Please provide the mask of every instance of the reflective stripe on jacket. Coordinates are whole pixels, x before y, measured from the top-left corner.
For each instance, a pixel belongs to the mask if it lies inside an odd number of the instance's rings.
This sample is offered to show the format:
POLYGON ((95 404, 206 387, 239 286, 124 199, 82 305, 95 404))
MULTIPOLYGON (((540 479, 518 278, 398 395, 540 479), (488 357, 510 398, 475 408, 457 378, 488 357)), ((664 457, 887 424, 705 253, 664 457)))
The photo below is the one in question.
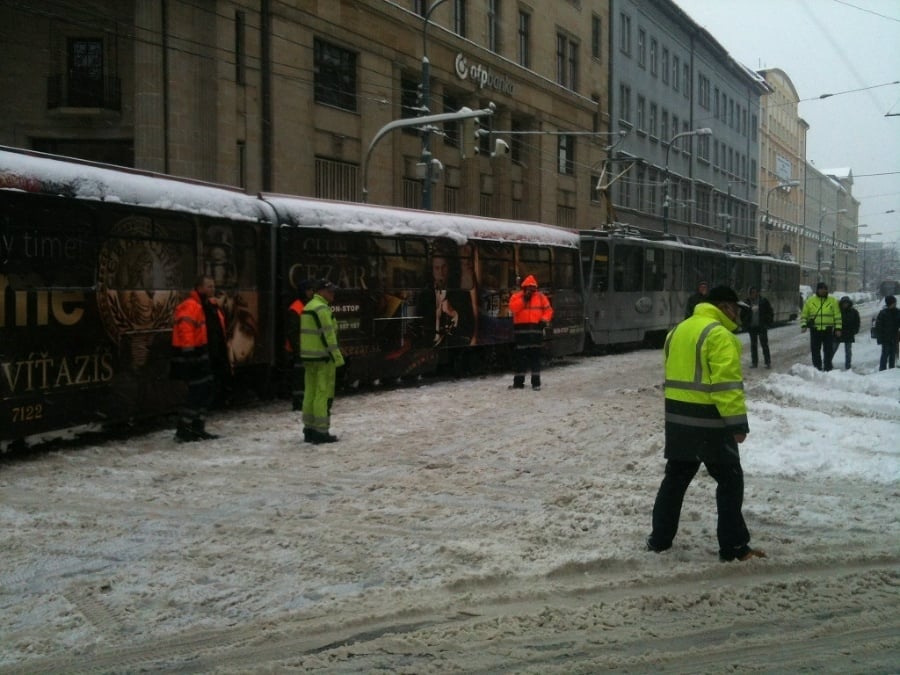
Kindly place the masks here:
POLYGON ((732 332, 737 325, 713 304, 699 303, 693 315, 676 326, 667 336, 664 349, 665 361, 665 396, 668 401, 679 401, 677 414, 667 407, 666 422, 691 427, 728 429, 735 433, 745 433, 749 431, 741 368, 741 342, 732 332))
POLYGON ((813 295, 806 302, 803 307, 801 317, 802 325, 807 326, 810 319, 815 319, 815 330, 825 330, 829 329, 842 330, 842 316, 838 301, 833 296, 826 296, 824 299, 817 295, 813 295))
POLYGON ((337 367, 344 365, 344 359, 338 345, 337 334, 337 326, 332 313, 325 299, 316 293, 311 300, 306 304, 300 318, 300 337, 299 341, 300 359, 304 361, 333 361, 337 367))
POLYGON ((511 295, 509 302, 509 310, 513 317, 515 338, 518 346, 536 347, 543 344, 543 330, 540 321, 548 322, 552 319, 553 311, 548 298, 536 289, 527 301, 522 290, 511 295))

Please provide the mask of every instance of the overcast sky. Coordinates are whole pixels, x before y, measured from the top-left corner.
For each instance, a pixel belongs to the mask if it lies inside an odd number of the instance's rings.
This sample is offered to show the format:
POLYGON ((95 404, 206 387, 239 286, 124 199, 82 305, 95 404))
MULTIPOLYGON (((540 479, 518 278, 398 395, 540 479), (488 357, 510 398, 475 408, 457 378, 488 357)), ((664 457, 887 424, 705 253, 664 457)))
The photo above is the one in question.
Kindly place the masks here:
POLYGON ((694 21, 708 30, 736 60, 753 69, 780 68, 789 75, 800 97, 800 115, 809 124, 807 160, 820 170, 849 167, 855 176, 853 195, 860 202, 859 223, 868 225, 859 234, 872 233, 872 240, 900 242, 900 50, 900 0, 674 0, 694 21), (822 93, 835 95, 819 100, 822 93))

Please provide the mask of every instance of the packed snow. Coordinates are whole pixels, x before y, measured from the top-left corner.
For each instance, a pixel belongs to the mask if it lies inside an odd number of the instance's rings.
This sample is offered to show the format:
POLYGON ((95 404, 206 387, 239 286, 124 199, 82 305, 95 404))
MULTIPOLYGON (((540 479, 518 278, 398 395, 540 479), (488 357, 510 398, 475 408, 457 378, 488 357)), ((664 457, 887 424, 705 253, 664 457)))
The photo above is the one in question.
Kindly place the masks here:
MULTIPOLYGON (((0 519, 4 534, 0 571, 0 672, 319 672, 416 673, 774 672, 891 673, 900 661, 900 369, 877 372, 879 348, 864 329, 856 338, 852 369, 844 372, 842 347, 831 373, 811 368, 807 336, 792 324, 770 331, 774 369, 744 369, 751 432, 741 448, 746 485, 744 512, 756 547, 766 550, 767 559, 722 564, 717 557, 714 481, 701 471, 688 491, 674 548, 660 555, 644 551, 653 501, 663 470, 661 354, 657 349, 570 359, 544 370, 542 391, 508 391, 511 374, 420 383, 338 396, 331 428, 341 442, 323 446, 303 444, 299 417, 284 400, 216 413, 207 424, 219 440, 176 446, 169 428, 2 459, 0 519)), ((858 306, 866 327, 877 303, 858 306)))

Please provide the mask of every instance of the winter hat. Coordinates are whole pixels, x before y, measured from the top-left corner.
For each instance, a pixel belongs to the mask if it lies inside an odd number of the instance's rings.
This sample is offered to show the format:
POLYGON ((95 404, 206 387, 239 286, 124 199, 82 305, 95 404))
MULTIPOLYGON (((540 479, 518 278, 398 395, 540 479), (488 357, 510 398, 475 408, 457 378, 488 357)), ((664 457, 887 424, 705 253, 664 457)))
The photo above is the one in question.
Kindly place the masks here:
POLYGON ((716 304, 722 302, 730 302, 746 308, 748 305, 740 300, 737 294, 734 290, 727 286, 715 286, 709 293, 705 301, 711 304, 716 304))
POLYGON ((337 287, 332 282, 328 280, 323 278, 315 281, 315 290, 335 290, 337 287))
POLYGON ((817 285, 816 289, 817 291, 823 289, 828 290, 828 285, 824 282, 819 282, 817 285))
POLYGON ((538 283, 533 275, 528 275, 524 280, 521 285, 522 288, 532 287, 537 289, 538 283))
POLYGON ((841 304, 845 304, 845 303, 851 306, 853 305, 852 299, 848 296, 842 296, 839 302, 841 304))

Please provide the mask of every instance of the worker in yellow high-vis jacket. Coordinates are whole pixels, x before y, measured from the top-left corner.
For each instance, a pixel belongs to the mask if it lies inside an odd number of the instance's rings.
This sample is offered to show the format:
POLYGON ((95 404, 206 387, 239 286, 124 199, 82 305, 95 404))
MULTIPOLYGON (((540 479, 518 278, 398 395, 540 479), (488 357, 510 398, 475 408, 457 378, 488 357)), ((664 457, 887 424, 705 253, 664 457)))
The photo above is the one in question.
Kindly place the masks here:
POLYGON ((696 307, 692 315, 680 323, 668 334, 665 344, 665 475, 658 492, 652 514, 652 532, 647 541, 647 548, 655 553, 669 549, 677 532, 684 495, 702 462, 717 483, 716 497, 718 517, 717 532, 720 560, 727 561, 766 557, 763 552, 749 547, 750 536, 742 514, 744 483, 738 447, 749 431, 741 365, 741 343, 733 332, 738 328, 741 303, 734 290, 726 286, 716 286, 696 307))
POLYGON ((299 356, 303 363, 305 374, 302 420, 304 424, 304 441, 315 444, 336 442, 338 438, 330 433, 330 420, 336 382, 336 369, 344 364, 344 359, 338 344, 337 325, 330 307, 334 299, 336 286, 325 278, 315 282, 315 292, 311 300, 305 305, 300 318, 299 356))

